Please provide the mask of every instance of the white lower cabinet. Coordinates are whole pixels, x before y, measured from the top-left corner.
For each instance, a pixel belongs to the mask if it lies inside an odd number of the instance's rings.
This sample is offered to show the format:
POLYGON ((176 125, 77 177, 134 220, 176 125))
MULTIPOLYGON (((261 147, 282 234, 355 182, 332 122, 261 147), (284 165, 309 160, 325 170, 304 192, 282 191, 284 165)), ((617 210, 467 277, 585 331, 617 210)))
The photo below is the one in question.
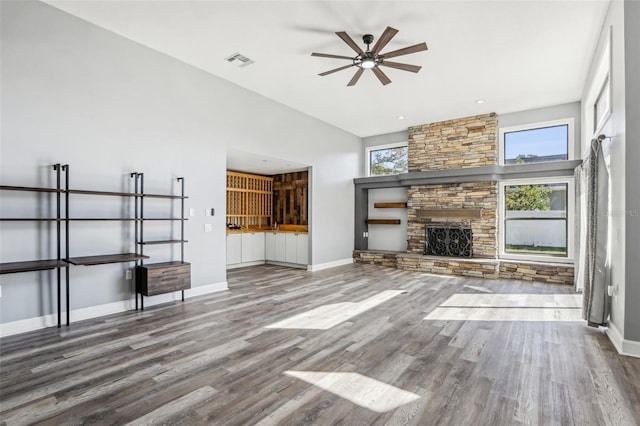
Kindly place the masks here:
POLYGON ((308 234, 288 233, 286 236, 286 262, 291 263, 307 265, 308 263, 308 234))
POLYGON ((304 265, 308 264, 308 234, 272 232, 257 232, 255 233, 249 233, 227 234, 227 265, 233 265, 245 263, 257 262, 266 260, 270 261, 304 265))
POLYGON ((265 260, 265 238, 263 232, 257 232, 255 233, 242 233, 242 245, 241 254, 242 252, 241 261, 242 263, 262 261, 265 260))
POLYGON ((226 247, 226 261, 227 265, 238 264, 242 262, 242 234, 227 234, 226 247))
POLYGON ((308 234, 297 234, 296 251, 297 252, 296 263, 306 265, 308 265, 308 257, 309 249, 308 238, 308 234))

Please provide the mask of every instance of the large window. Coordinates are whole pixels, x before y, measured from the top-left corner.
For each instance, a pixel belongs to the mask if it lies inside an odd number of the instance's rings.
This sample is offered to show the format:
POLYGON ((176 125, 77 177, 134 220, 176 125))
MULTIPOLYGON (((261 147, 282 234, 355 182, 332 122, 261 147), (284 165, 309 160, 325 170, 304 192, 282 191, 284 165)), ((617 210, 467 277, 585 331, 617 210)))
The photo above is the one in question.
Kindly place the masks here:
POLYGON ((370 147, 366 148, 367 162, 367 175, 371 176, 390 175, 394 174, 407 173, 408 169, 408 151, 407 142, 402 143, 370 147))
POLYGON ((501 185, 501 193, 503 200, 503 254, 510 255, 568 257, 569 245, 569 227, 568 204, 569 183, 560 181, 554 182, 548 181, 529 181, 521 183, 514 183, 506 182, 501 185))
MULTIPOLYGON (((500 257, 509 259, 565 261, 569 262, 572 258, 574 203, 573 177, 551 177, 511 180, 500 182, 500 223, 499 227, 500 245, 500 257)), ((500 163, 504 165, 515 166, 573 159, 573 119, 566 119, 500 129, 500 163)))
POLYGON ((573 158, 573 119, 566 119, 530 125, 500 128, 500 164, 509 165, 515 165, 567 160, 573 158))

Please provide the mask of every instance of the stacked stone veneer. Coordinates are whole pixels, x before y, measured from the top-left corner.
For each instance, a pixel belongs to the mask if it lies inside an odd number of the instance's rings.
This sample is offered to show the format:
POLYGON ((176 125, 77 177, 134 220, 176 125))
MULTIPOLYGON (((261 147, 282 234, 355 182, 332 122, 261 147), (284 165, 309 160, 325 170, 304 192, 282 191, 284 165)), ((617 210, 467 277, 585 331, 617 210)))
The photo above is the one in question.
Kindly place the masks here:
POLYGON ((473 235, 473 258, 490 258, 495 259, 497 255, 497 182, 473 182, 473 183, 445 184, 422 186, 412 186, 408 188, 407 215, 408 219, 407 251, 410 253, 423 254, 425 245, 425 224, 467 224, 471 226, 473 235), (468 219, 446 218, 428 218, 420 216, 420 211, 426 209, 460 209, 482 209, 481 218, 468 219))
MULTIPOLYGON (((425 225, 431 223, 470 224, 473 234, 473 258, 497 258, 497 182, 474 182, 468 183, 412 186, 408 188, 408 253, 423 254, 425 243, 425 225), (421 209, 458 209, 482 209, 482 217, 478 219, 462 220, 452 217, 433 219, 421 215, 421 209)), ((496 148, 497 116, 492 113, 482 115, 450 120, 409 128, 408 157, 408 172, 420 172, 495 165, 497 161, 496 148)))
MULTIPOLYGON (((521 262, 504 262, 498 259, 497 214, 498 182, 473 182, 472 183, 440 184, 412 186, 408 188, 408 244, 407 253, 372 251, 354 251, 354 262, 374 264, 431 273, 492 279, 501 278, 569 284, 573 284, 573 266, 555 265, 521 262), (425 226, 430 223, 470 224, 473 234, 473 259, 424 256, 425 226), (482 209, 481 217, 472 219, 446 218, 429 218, 422 214, 421 210, 446 209, 482 209)), ((411 127, 409 131, 408 150, 408 172, 423 172, 495 165, 497 161, 497 115, 492 113, 411 127)))
POLYGON ((497 128, 497 117, 495 113, 481 115, 416 126, 409 128, 408 153, 408 172, 415 172, 495 165, 497 161, 496 136, 497 128))

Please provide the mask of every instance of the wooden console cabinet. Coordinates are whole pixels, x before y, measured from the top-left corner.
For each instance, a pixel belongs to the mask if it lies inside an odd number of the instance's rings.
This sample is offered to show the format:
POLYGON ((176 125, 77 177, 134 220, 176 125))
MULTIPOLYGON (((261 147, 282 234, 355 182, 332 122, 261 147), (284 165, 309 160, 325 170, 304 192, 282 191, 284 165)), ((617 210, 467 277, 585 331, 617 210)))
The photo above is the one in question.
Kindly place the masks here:
POLYGON ((191 270, 190 263, 184 262, 175 261, 144 265, 136 267, 136 283, 139 293, 145 296, 152 296, 165 293, 184 290, 190 288, 191 276, 191 270))

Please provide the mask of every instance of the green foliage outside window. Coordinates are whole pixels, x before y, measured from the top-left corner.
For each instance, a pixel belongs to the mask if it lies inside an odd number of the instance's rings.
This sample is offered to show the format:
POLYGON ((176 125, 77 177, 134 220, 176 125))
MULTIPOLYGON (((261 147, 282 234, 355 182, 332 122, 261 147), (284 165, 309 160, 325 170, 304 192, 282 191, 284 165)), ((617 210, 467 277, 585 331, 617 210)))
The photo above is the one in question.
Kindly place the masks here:
POLYGON ((550 210, 550 195, 552 191, 547 185, 532 184, 530 185, 520 185, 507 187, 506 192, 506 207, 508 211, 546 211, 550 210))
POLYGON ((370 175, 386 175, 404 173, 408 172, 408 152, 407 147, 396 147, 398 148, 393 148, 370 151, 370 175))

